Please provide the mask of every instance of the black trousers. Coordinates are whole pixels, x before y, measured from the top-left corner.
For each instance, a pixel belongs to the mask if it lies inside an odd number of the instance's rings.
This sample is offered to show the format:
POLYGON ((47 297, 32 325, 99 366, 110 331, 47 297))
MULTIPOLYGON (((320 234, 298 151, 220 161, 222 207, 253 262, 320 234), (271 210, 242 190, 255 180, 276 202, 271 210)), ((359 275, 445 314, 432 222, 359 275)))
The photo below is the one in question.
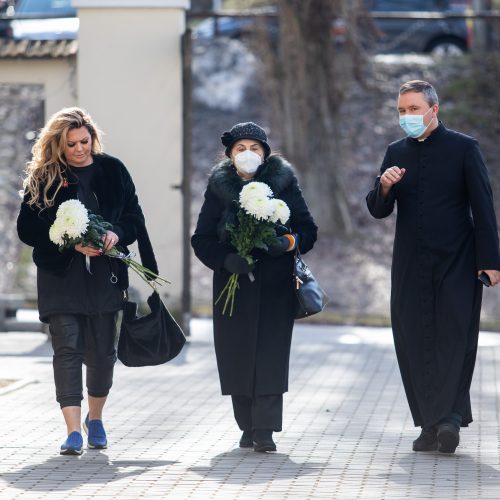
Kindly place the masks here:
POLYGON ((239 427, 243 431, 248 431, 260 429, 272 430, 278 432, 282 430, 283 400, 283 394, 276 395, 257 395, 252 398, 236 395, 231 395, 235 419, 239 427))
POLYGON ((83 398, 82 373, 82 363, 86 364, 87 370, 86 384, 89 396, 102 397, 107 396, 112 385, 114 365, 116 360, 117 313, 113 312, 93 316, 79 315, 54 315, 49 318, 49 326, 54 353, 53 358, 54 377, 56 389, 56 399, 60 404, 61 408, 68 406, 80 406, 83 398))

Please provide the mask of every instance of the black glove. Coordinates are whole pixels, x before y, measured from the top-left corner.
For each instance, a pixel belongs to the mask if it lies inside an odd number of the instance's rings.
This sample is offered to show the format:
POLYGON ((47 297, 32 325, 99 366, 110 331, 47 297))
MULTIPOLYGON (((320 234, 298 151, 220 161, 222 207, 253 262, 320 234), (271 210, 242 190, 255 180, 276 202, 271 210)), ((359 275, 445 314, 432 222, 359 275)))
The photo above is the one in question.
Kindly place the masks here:
POLYGON ((290 245, 290 240, 285 236, 278 236, 276 242, 268 246, 266 253, 273 257, 277 257, 285 254, 288 249, 290 245))
POLYGON ((250 273, 254 269, 255 265, 249 265, 247 261, 242 257, 237 254, 233 253, 229 253, 225 258, 224 263, 224 267, 228 272, 238 274, 243 274, 250 273))

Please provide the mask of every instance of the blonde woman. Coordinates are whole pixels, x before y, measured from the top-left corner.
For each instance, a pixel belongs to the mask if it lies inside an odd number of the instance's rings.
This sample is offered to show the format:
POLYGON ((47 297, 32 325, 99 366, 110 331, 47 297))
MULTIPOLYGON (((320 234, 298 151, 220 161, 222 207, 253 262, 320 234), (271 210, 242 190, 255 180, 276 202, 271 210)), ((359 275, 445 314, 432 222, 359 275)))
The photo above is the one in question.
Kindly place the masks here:
MULTIPOLYGON (((32 159, 27 163, 23 200, 17 222, 18 235, 22 241, 33 248, 33 260, 37 267, 38 306, 41 321, 48 323, 54 352, 53 363, 56 395, 66 423, 68 435, 59 452, 64 455, 80 455, 84 446, 81 432, 81 402, 83 398, 82 375, 82 362, 87 366, 86 381, 89 411, 84 422, 89 448, 107 448, 107 440, 102 421, 102 411, 112 384, 116 354, 115 345, 117 312, 122 308, 124 290, 128 287, 127 268, 121 261, 107 257, 96 247, 76 245, 74 249, 61 251, 49 238, 49 228, 54 221, 59 204, 70 199, 79 199, 87 208, 100 215, 114 226, 104 237, 104 252, 118 244, 123 248, 140 238, 147 238, 143 214, 137 198, 133 181, 122 162, 102 152, 101 133, 92 119, 84 110, 74 107, 63 109, 53 115, 42 130, 32 149, 32 159)), ((141 257, 150 270, 158 271, 153 254, 141 257)))

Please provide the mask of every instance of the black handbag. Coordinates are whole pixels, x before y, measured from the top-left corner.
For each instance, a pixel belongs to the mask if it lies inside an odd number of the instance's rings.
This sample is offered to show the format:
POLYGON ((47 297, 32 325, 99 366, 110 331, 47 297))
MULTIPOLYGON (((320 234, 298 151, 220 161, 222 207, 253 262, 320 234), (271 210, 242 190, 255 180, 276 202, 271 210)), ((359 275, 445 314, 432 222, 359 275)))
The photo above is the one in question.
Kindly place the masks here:
POLYGON ((328 301, 328 297, 315 278, 307 265, 303 260, 297 248, 294 258, 294 273, 293 271, 295 298, 295 319, 307 317, 320 312, 323 310, 328 301))
POLYGON ((141 317, 137 316, 137 303, 129 301, 124 302, 123 313, 117 352, 118 359, 125 365, 130 367, 151 366, 162 364, 172 359, 179 354, 186 341, 184 334, 181 329, 165 306, 156 290, 147 300, 151 313, 141 317))

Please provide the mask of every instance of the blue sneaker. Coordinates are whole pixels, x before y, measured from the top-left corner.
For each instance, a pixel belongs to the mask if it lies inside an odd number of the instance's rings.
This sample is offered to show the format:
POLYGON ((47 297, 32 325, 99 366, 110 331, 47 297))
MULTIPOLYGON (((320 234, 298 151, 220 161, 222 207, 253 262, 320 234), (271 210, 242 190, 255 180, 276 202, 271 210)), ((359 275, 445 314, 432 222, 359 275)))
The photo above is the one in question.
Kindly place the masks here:
POLYGON ((103 426, 102 420, 89 420, 89 415, 88 413, 83 424, 84 431, 88 434, 88 448, 95 449, 103 449, 107 448, 107 439, 105 430, 103 426))
POLYGON ((73 431, 75 432, 70 433, 67 438, 65 442, 61 445, 60 454, 63 455, 81 455, 83 452, 83 440, 82 436, 79 432, 73 431))

